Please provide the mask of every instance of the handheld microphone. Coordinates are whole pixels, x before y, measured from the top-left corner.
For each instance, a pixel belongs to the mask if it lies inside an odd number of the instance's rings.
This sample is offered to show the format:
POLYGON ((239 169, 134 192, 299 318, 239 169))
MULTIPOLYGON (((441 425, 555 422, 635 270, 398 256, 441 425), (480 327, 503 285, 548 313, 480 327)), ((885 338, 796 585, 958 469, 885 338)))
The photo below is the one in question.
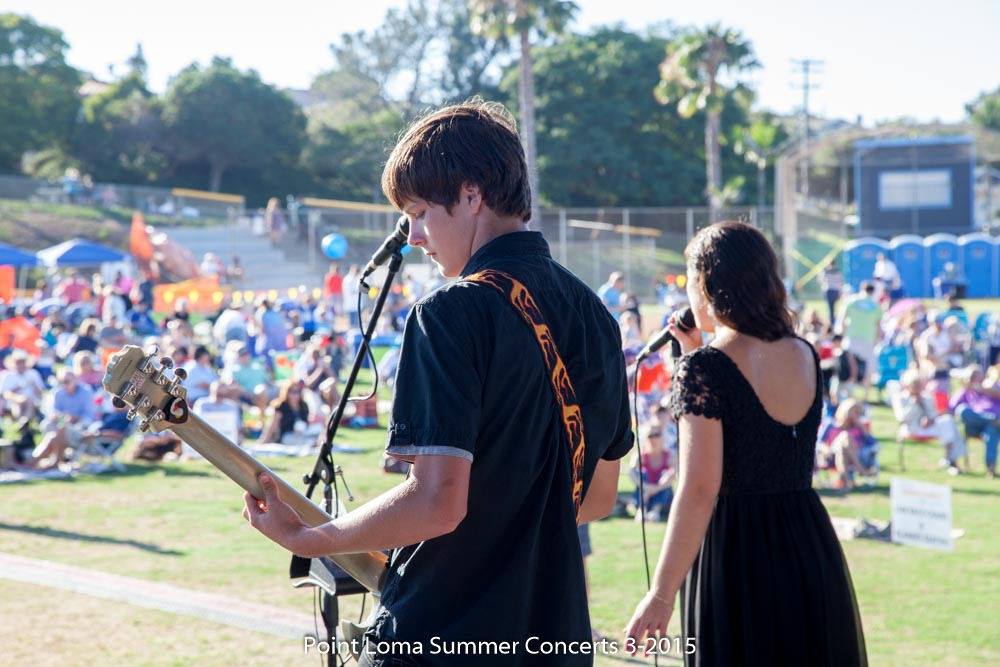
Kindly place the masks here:
POLYGON ((409 229, 409 221, 406 215, 402 215, 398 218, 395 230, 382 244, 376 251, 366 265, 362 274, 361 280, 362 282, 393 255, 406 245, 409 229))
MULTIPOLYGON (((676 338, 669 332, 668 328, 664 328, 653 338, 649 342, 638 355, 636 363, 640 362, 663 347, 667 342, 671 342, 671 349, 672 355, 675 359, 680 356, 680 345, 676 338)), ((696 325, 691 307, 685 307, 676 321, 676 323, 679 329, 684 332, 690 332, 696 325)))

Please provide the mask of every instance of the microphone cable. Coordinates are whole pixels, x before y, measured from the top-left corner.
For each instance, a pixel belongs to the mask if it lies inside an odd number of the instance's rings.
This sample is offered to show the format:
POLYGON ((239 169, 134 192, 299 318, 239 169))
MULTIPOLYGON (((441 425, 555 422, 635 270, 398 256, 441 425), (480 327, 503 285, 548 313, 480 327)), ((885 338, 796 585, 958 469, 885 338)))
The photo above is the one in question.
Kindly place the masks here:
MULTIPOLYGON (((651 588, 651 575, 648 556, 647 538, 645 520, 645 506, 644 481, 642 473, 642 457, 640 445, 636 438, 637 456, 635 469, 638 479, 638 486, 639 494, 638 503, 641 520, 641 528, 643 560, 647 589, 651 588)), ((638 375, 641 362, 637 362, 632 381, 633 386, 632 399, 632 409, 637 437, 639 429, 638 400, 638 375)))
MULTIPOLYGON (((375 396, 378 389, 379 381, 379 376, 377 366, 371 348, 370 341, 366 342, 362 339, 365 343, 367 356, 372 367, 373 377, 374 375, 372 392, 366 396, 349 398, 349 402, 368 400, 375 396)), ((359 326, 363 336, 369 322, 365 322, 363 317, 362 306, 363 293, 359 290, 358 294, 357 311, 359 326)))
MULTIPOLYGON (((379 378, 377 366, 372 353, 370 345, 366 345, 366 353, 372 368, 374 378, 371 392, 365 396, 348 397, 347 402, 356 402, 368 400, 375 396, 379 385, 379 378)), ((359 288, 356 309, 360 330, 363 334, 367 323, 363 321, 362 302, 363 295, 359 288)), ((327 423, 326 434, 328 441, 332 434, 334 425, 332 421, 337 412, 335 410, 331 412, 330 418, 327 423)), ((361 342, 365 343, 363 337, 361 342)))
MULTIPOLYGON (((641 521, 642 560, 644 567, 647 591, 651 590, 651 576, 648 553, 645 509, 646 503, 644 489, 644 481, 642 471, 642 461, 641 446, 636 438, 636 464, 635 468, 638 479, 638 489, 639 493, 638 503, 641 521)), ((632 411, 635 425, 636 435, 638 436, 639 426, 638 403, 638 378, 641 362, 637 361, 632 381, 632 411)), ((658 667, 658 651, 653 651, 654 666, 658 667)), ((638 640, 635 646, 638 650, 638 640)))

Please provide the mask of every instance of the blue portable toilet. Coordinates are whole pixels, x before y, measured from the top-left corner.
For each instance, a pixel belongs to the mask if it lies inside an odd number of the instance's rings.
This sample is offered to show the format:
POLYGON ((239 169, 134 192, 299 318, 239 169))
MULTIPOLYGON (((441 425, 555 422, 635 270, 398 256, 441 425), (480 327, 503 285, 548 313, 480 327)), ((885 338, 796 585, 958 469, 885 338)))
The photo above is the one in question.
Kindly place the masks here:
POLYGON ((890 240, 891 259, 896 265, 900 275, 904 296, 912 298, 922 298, 929 295, 926 289, 927 277, 926 249, 923 244, 923 238, 916 235, 900 235, 890 240))
POLYGON ((953 234, 939 233, 928 236, 924 239, 924 245, 927 250, 927 264, 928 270, 926 288, 928 294, 933 294, 932 281, 942 273, 946 264, 950 262, 960 267, 961 263, 957 237, 953 234))
POLYGON ((968 282, 966 296, 970 298, 983 298, 993 296, 997 277, 997 246, 988 235, 980 233, 970 233, 959 238, 958 243, 963 271, 968 282))
POLYGON ((861 281, 872 280, 877 254, 882 253, 890 255, 889 243, 881 239, 869 237, 852 240, 846 243, 843 249, 845 282, 856 292, 860 289, 861 281))
POLYGON ((997 259, 997 269, 994 276, 994 282, 992 286, 991 296, 995 297, 1000 296, 1000 237, 993 237, 991 240, 995 247, 994 252, 995 256, 997 259))

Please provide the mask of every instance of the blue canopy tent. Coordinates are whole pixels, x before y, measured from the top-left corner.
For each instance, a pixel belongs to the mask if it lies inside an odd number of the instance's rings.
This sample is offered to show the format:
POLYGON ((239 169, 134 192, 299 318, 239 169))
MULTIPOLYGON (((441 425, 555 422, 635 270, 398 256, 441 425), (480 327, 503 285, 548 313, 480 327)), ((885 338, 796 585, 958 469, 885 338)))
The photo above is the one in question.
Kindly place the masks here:
POLYGON ((95 266, 105 262, 123 261, 127 255, 119 250, 81 239, 74 239, 51 247, 38 251, 37 256, 40 261, 47 266, 95 266))
POLYGON ((39 263, 38 258, 34 255, 23 251, 13 246, 5 244, 0 244, 0 265, 8 265, 16 267, 31 266, 35 266, 39 263))
POLYGON ((26 278, 26 273, 22 269, 36 266, 39 262, 35 255, 25 252, 13 246, 5 244, 0 244, 0 266, 12 266, 16 273, 18 286, 23 288, 26 278))

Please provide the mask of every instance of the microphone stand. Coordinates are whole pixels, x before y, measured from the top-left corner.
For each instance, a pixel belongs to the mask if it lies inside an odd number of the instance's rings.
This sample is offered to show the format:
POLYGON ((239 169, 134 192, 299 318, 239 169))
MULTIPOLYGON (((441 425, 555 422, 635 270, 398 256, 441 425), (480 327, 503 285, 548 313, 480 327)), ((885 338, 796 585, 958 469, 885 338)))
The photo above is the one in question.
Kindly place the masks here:
MULTIPOLYGON (((305 496, 310 499, 319 482, 323 483, 324 509, 330 515, 337 518, 339 511, 339 490, 337 486, 336 475, 344 476, 342 468, 334 463, 332 453, 334 440, 359 373, 369 350, 371 340, 389 292, 390 287, 398 272, 403 260, 400 250, 395 250, 389 258, 387 275, 376 299, 371 316, 363 333, 363 337, 338 405, 328 422, 325 439, 311 473, 304 475, 303 481, 306 485, 305 496)), ((316 560, 320 566, 328 571, 313 577, 313 584, 318 579, 321 592, 320 610, 326 629, 330 650, 327 656, 328 667, 335 667, 338 654, 336 640, 336 630, 339 620, 339 610, 337 596, 366 591, 362 586, 351 586, 352 581, 340 582, 346 574, 330 576, 329 569, 337 567, 328 561, 324 562, 320 559, 306 559, 293 555, 289 571, 294 578, 316 573, 316 560)), ((353 501, 348 487, 348 498, 353 501)), ((363 279, 360 285, 368 287, 363 279)))

